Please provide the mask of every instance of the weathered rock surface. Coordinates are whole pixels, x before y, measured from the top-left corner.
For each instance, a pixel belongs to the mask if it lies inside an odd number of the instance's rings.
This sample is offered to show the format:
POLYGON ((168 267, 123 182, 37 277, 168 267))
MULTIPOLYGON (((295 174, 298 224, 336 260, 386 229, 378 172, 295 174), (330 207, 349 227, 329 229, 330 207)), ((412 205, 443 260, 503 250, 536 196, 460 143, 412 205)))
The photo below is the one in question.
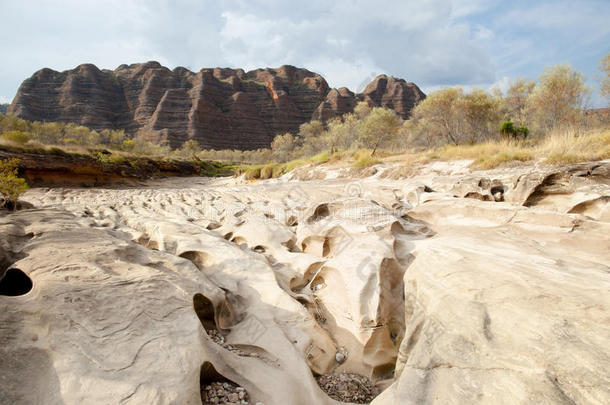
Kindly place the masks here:
POLYGON ((412 82, 407 82, 403 79, 396 78, 385 75, 379 75, 370 83, 366 87, 362 93, 354 94, 346 88, 332 89, 328 94, 325 100, 318 107, 314 113, 313 119, 324 121, 334 117, 338 117, 346 113, 352 112, 355 106, 359 102, 365 102, 374 107, 382 107, 394 110, 402 119, 409 119, 412 108, 427 96, 412 82))
POLYGON ((397 112, 398 115, 405 119, 409 118, 411 111, 416 103, 424 99, 425 95, 414 83, 384 75, 378 75, 371 83, 367 85, 362 94, 358 95, 359 98, 374 106, 379 106, 391 109, 397 112))
POLYGON ((312 118, 315 120, 326 121, 332 118, 340 116, 347 113, 352 112, 358 100, 355 94, 348 89, 344 87, 339 89, 331 89, 327 95, 325 100, 315 110, 312 118))
POLYGON ((312 119, 328 119, 351 111, 358 100, 365 100, 371 104, 395 109, 405 119, 415 102, 426 96, 416 86, 403 80, 381 76, 368 86, 362 95, 356 95, 344 88, 331 90, 322 76, 307 70, 285 65, 276 69, 261 69, 245 72, 241 69, 218 68, 201 70, 195 73, 181 67, 170 70, 154 61, 141 64, 122 65, 113 71, 100 69, 88 63, 62 73, 44 68, 22 83, 7 113, 29 120, 73 122, 99 130, 106 128, 123 128, 132 133, 142 131, 153 139, 167 138, 174 147, 189 139, 196 139, 202 147, 218 149, 252 149, 268 147, 276 134, 298 130, 299 125, 312 119))
POLYGON ((32 189, 23 198, 37 208, 0 215, 0 269, 5 276, 0 282, 0 403, 103 403, 200 404, 202 388, 205 401, 242 394, 252 404, 336 404, 335 398, 362 402, 382 391, 371 404, 606 403, 610 400, 610 275, 610 223, 606 215, 610 193, 607 162, 566 167, 524 168, 475 172, 460 164, 430 164, 406 180, 382 179, 383 166, 374 178, 321 180, 300 182, 283 179, 240 185, 231 180, 177 179, 151 182, 145 187, 122 189, 32 189), (472 198, 473 193, 492 198, 472 198))

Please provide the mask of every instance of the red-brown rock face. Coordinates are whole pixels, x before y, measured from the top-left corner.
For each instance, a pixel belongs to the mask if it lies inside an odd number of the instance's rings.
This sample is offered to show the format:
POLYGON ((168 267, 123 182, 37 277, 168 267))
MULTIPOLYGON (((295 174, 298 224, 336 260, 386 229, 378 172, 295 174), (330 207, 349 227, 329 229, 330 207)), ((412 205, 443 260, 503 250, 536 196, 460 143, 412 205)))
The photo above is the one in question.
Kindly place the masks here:
POLYGON ((400 116, 404 119, 408 119, 411 111, 415 105, 426 97, 424 93, 412 82, 407 82, 403 79, 399 79, 383 75, 379 75, 370 83, 366 87, 362 93, 358 95, 359 99, 369 102, 370 105, 383 107, 393 109, 400 116))
POLYGON ((72 70, 61 72, 45 69, 40 70, 22 84, 7 113, 31 120, 73 122, 99 130, 106 128, 125 128, 129 133, 143 132, 153 137, 166 136, 174 148, 189 139, 196 139, 203 148, 226 149, 251 149, 268 147, 275 134, 296 131, 299 125, 312 119, 325 120, 352 111, 358 100, 366 100, 372 105, 393 108, 406 119, 414 103, 426 96, 415 85, 402 80, 381 76, 368 86, 363 94, 356 95, 345 88, 330 90, 324 78, 308 70, 287 66, 274 69, 259 69, 248 72, 238 69, 221 68, 205 69, 195 73, 181 67, 171 70, 154 61, 142 64, 122 65, 113 71, 101 70, 90 64, 81 65, 72 70))

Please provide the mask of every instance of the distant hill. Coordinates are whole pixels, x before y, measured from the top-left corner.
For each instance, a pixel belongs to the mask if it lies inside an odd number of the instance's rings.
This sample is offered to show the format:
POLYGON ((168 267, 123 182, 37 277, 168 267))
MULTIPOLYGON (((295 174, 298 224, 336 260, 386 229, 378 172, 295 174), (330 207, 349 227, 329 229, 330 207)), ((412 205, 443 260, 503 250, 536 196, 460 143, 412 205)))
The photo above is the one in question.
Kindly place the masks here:
POLYGON ((373 106, 381 106, 393 109, 403 118, 408 118, 411 108, 426 96, 415 84, 383 75, 377 77, 358 95, 345 88, 330 89, 325 79, 317 73, 287 65, 274 69, 268 68, 249 71, 225 68, 203 69, 195 73, 181 67, 171 70, 154 61, 141 64, 122 65, 113 71, 100 69, 90 64, 83 64, 71 70, 60 72, 44 68, 22 83, 7 113, 32 121, 74 122, 94 129, 124 129, 129 133, 143 132, 152 139, 166 137, 174 148, 191 139, 195 139, 203 148, 218 149, 252 149, 268 147, 276 134, 297 130, 300 125, 313 119, 326 120, 352 111, 358 101, 366 101, 373 106))

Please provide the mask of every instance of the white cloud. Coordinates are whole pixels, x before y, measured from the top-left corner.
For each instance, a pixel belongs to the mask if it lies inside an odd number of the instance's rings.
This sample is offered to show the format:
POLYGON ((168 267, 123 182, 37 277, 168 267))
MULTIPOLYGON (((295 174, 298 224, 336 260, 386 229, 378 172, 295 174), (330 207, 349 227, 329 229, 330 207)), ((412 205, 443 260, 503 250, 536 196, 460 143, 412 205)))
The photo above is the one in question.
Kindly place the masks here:
POLYGON ((506 93, 510 86, 512 81, 510 77, 506 76, 504 76, 498 80, 489 87, 489 91, 490 90, 494 88, 498 88, 502 93, 502 94, 506 94, 506 93))
POLYGON ((452 0, 452 5, 451 14, 452 18, 457 18, 469 16, 473 14, 476 14, 491 8, 499 2, 496 0, 452 0))
POLYGON ((383 70, 378 67, 371 59, 364 58, 351 62, 339 58, 327 57, 321 57, 312 61, 309 65, 304 66, 321 74, 333 87, 348 87, 351 91, 358 92, 363 91, 365 86, 369 83, 379 74, 383 73, 383 70))
POLYGON ((488 41, 493 39, 494 37, 494 32, 491 30, 481 25, 478 25, 475 29, 474 35, 473 37, 475 41, 488 41))
POLYGON ((322 73, 337 71, 337 75, 329 73, 327 79, 332 86, 352 86, 374 70, 402 77, 420 84, 428 84, 435 81, 443 83, 456 82, 473 83, 493 79, 492 67, 488 57, 476 43, 468 25, 453 23, 450 17, 452 3, 448 0, 438 0, 423 3, 411 0, 386 4, 368 0, 337 0, 322 13, 315 13, 297 18, 288 10, 283 14, 269 13, 267 8, 237 7, 223 14, 226 22, 221 31, 221 48, 223 56, 231 65, 247 67, 274 66, 287 63, 300 66, 305 66, 322 73))

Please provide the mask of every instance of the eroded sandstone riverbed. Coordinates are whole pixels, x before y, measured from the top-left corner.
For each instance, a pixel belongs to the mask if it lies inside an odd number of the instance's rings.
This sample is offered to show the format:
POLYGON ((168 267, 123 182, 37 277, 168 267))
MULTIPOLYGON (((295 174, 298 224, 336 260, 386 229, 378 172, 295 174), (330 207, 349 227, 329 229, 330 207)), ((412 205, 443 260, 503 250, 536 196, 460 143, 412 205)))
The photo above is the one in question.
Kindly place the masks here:
POLYGON ((141 187, 117 189, 40 188, 30 190, 23 199, 35 208, 0 215, 0 269, 4 277, 0 283, 0 403, 89 404, 197 404, 201 403, 332 404, 348 401, 373 404, 468 403, 608 403, 610 399, 610 165, 606 162, 556 168, 524 167, 477 173, 460 166, 431 166, 408 178, 396 178, 391 167, 363 180, 331 172, 309 181, 284 179, 241 185, 232 179, 214 180, 195 178, 155 181, 141 187))

